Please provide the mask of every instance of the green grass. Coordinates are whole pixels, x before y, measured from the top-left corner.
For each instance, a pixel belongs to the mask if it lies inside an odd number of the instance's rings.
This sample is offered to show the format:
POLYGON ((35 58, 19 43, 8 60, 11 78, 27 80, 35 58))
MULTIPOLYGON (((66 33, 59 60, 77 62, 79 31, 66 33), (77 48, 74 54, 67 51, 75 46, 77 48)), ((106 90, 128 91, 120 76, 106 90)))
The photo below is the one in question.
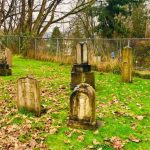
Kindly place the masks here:
POLYGON ((95 72, 96 78, 96 112, 97 120, 101 120, 102 124, 97 134, 90 130, 74 130, 67 127, 69 111, 69 98, 71 93, 69 85, 70 83, 70 76, 71 66, 51 62, 47 62, 28 59, 25 59, 15 56, 13 60, 12 76, 0 77, 0 130, 2 142, 0 142, 0 146, 7 140, 8 145, 13 143, 7 139, 5 134, 14 138, 16 138, 16 142, 21 145, 31 145, 30 149, 42 149, 41 145, 53 150, 72 150, 94 149, 113 150, 113 147, 110 141, 111 138, 115 136, 120 138, 124 143, 124 149, 129 150, 137 150, 150 149, 150 80, 135 77, 132 83, 122 83, 120 76, 109 73, 105 73, 95 72), (18 112, 16 105, 16 85, 18 78, 29 75, 33 76, 40 81, 41 95, 41 104, 48 109, 46 113, 41 115, 41 117, 37 117, 27 112, 18 112), (140 142, 136 143, 130 139, 131 135, 140 140, 140 142), (79 142, 78 136, 83 136, 84 140, 79 142), (100 144, 92 144, 95 138, 100 144), (142 120, 138 120, 138 116, 145 116, 142 120), (33 147, 33 139, 34 139, 36 143, 33 147))

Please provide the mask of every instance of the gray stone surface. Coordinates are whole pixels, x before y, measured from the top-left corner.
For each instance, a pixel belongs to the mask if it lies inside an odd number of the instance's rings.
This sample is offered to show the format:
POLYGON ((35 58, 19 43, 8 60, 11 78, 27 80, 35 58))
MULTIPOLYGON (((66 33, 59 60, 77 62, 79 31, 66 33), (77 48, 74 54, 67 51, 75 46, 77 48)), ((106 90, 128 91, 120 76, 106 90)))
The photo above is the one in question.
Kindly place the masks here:
POLYGON ((17 87, 17 105, 19 110, 22 109, 27 109, 29 111, 33 112, 38 116, 39 116, 41 112, 40 97, 40 91, 39 84, 37 80, 31 77, 27 77, 29 76, 21 78, 18 80, 17 87))
POLYGON ((77 44, 77 48, 76 52, 77 50, 76 64, 74 64, 71 72, 71 79, 70 88, 73 89, 79 84, 81 83, 85 83, 90 84, 94 89, 95 87, 95 79, 94 72, 91 71, 91 65, 88 64, 88 52, 87 45, 84 41, 83 43, 79 43, 77 44))
POLYGON ((7 63, 7 57, 5 52, 5 48, 0 44, 0 76, 5 76, 13 74, 12 73, 11 69, 10 69, 8 64, 7 63))
POLYGON ((95 88, 95 77, 94 72, 90 72, 92 71, 88 72, 72 72, 71 75, 71 89, 74 89, 78 84, 82 83, 86 83, 90 85, 94 88, 95 88))
POLYGON ((79 85, 78 85, 73 92, 70 97, 70 112, 69 121, 68 125, 71 127, 79 128, 90 129, 96 129, 97 127, 97 123, 95 117, 95 91, 92 86, 88 85, 90 84, 83 83, 79 85))

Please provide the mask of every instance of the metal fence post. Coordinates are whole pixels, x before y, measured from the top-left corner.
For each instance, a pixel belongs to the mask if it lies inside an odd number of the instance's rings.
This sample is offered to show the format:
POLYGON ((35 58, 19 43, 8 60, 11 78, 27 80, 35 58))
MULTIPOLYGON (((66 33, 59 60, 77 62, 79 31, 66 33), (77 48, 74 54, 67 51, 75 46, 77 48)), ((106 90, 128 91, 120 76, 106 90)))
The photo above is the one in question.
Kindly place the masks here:
POLYGON ((20 55, 21 45, 21 41, 20 36, 18 36, 19 44, 19 52, 18 52, 20 55))
POLYGON ((56 52, 57 50, 56 55, 59 55, 59 41, 57 37, 57 48, 56 52))
POLYGON ((36 54, 37 46, 37 41, 35 36, 34 41, 34 58, 36 58, 36 54))

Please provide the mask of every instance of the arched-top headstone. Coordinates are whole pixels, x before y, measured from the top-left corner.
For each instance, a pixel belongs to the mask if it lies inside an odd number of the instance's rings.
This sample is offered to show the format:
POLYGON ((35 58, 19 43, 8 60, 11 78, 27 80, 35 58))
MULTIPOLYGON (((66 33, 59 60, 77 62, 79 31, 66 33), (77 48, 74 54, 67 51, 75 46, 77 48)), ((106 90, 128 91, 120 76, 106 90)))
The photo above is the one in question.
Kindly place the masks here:
POLYGON ((73 92, 70 97, 70 111, 69 122, 69 126, 74 127, 79 127, 87 129, 89 128, 91 129, 95 129, 97 125, 95 118, 95 91, 92 86, 88 85, 90 84, 83 83, 79 85, 78 85, 73 92))
POLYGON ((38 116, 39 116, 41 112, 40 97, 40 91, 39 84, 37 80, 31 77, 27 76, 28 77, 25 77, 18 79, 17 88, 17 105, 19 110, 24 109, 29 110, 27 111, 33 112, 38 116))

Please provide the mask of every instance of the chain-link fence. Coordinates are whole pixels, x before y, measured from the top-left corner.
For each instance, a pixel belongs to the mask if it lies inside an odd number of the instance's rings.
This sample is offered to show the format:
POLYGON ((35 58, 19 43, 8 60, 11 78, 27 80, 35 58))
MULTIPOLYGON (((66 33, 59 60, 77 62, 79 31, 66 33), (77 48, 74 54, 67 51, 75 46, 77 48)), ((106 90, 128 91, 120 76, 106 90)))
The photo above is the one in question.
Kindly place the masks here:
POLYGON ((86 42, 88 47, 89 61, 90 63, 99 67, 100 69, 104 68, 107 70, 111 69, 113 65, 116 66, 121 60, 121 55, 123 47, 128 46, 132 47, 133 48, 133 52, 134 68, 139 69, 145 69, 150 70, 150 38, 144 39, 146 38, 139 38, 141 39, 136 38, 128 39, 103 39, 99 38, 91 39, 67 38, 61 39, 42 38, 38 38, 23 36, 0 36, 0 40, 4 45, 13 50, 14 53, 26 55, 26 56, 38 59, 42 59, 62 62, 65 63, 74 63, 75 61, 76 49, 76 44, 79 42, 86 42))

